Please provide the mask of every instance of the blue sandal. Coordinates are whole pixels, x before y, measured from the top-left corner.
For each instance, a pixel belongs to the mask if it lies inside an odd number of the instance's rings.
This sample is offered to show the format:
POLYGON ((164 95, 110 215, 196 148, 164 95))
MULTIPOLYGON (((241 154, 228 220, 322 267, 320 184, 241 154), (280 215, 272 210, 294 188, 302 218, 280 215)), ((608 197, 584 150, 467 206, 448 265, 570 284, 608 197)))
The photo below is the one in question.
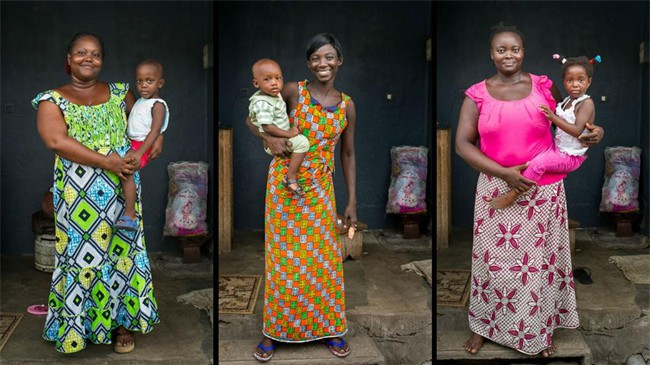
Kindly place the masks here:
POLYGON ((138 228, 138 219, 133 219, 126 215, 122 215, 117 221, 115 227, 116 229, 121 230, 132 231, 136 231, 138 228))
POLYGON ((263 346, 261 341, 256 347, 262 349, 265 353, 269 353, 269 357, 263 357, 257 354, 257 352, 254 352, 253 355, 256 360, 263 362, 270 361, 273 356, 273 350, 278 346, 277 345, 273 340, 271 345, 267 347, 263 346))
POLYGON ((325 340, 326 346, 327 344, 329 351, 336 356, 342 358, 347 357, 350 353, 350 349, 344 350, 344 352, 340 352, 336 350, 333 349, 333 347, 337 347, 343 350, 346 344, 343 338, 339 338, 341 342, 337 343, 332 340, 325 340))

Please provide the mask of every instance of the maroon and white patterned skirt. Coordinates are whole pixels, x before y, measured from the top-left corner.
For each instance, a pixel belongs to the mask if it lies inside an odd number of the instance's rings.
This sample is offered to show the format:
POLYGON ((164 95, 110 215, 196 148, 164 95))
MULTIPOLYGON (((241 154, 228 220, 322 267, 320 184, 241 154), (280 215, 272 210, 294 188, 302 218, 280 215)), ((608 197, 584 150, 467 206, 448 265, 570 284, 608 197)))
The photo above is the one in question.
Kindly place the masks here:
POLYGON ((494 342, 530 355, 537 354, 549 346, 555 328, 577 328, 579 324, 571 260, 565 193, 562 181, 534 188, 522 196, 510 207, 497 210, 490 208, 486 200, 505 193, 509 190, 505 181, 481 173, 478 180, 475 201, 472 260, 472 286, 469 308, 469 324, 472 331, 494 342))

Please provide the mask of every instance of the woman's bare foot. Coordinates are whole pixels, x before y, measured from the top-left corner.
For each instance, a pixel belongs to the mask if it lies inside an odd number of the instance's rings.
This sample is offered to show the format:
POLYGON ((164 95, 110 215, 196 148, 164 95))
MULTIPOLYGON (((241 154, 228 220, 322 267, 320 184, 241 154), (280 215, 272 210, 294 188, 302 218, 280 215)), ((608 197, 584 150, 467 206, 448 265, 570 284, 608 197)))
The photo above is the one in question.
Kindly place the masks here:
POLYGON ((515 190, 511 190, 507 193, 494 198, 489 201, 489 206, 494 209, 500 209, 508 207, 513 204, 516 200, 518 196, 517 192, 515 190))
POLYGON ((133 351, 135 347, 135 340, 133 332, 128 330, 122 326, 119 326, 114 332, 113 343, 114 347, 114 351, 118 353, 127 353, 133 351))
POLYGON ((472 333, 472 334, 465 343, 464 346, 465 350, 473 354, 477 353, 482 347, 483 346, 484 338, 476 333, 472 333))
POLYGON ((542 356, 545 357, 549 357, 554 355, 557 349, 553 343, 551 343, 547 348, 542 351, 542 356))

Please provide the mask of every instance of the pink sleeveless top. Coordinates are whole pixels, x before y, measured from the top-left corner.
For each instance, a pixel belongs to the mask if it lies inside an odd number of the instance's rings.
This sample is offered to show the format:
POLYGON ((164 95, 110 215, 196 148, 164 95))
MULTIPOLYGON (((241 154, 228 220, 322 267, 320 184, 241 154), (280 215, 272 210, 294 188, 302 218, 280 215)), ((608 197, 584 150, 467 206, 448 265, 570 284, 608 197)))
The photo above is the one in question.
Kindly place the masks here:
MULTIPOLYGON (((487 89, 485 80, 473 85, 464 94, 476 103, 479 113, 478 123, 479 143, 480 150, 488 157, 503 166, 508 167, 526 163, 538 154, 550 148, 554 148, 553 138, 550 127, 551 123, 539 109, 539 104, 545 104, 555 111, 556 103, 550 91, 553 82, 545 76, 530 75, 532 83, 532 89, 529 95, 522 99, 510 101, 497 100, 490 95, 487 89)), ((539 185, 551 184, 563 179, 567 174, 557 174, 545 173, 538 181, 539 185)))

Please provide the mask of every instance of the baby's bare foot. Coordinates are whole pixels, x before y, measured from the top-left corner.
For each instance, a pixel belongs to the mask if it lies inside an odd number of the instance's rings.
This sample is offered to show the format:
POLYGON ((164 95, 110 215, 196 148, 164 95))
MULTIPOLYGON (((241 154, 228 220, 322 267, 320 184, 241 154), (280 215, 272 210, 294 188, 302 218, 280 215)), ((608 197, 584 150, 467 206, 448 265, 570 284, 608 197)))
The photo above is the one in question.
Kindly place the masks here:
POLYGON ((518 196, 515 190, 512 190, 507 193, 494 198, 489 201, 489 206, 494 209, 501 209, 506 208, 512 205, 516 200, 518 196))

